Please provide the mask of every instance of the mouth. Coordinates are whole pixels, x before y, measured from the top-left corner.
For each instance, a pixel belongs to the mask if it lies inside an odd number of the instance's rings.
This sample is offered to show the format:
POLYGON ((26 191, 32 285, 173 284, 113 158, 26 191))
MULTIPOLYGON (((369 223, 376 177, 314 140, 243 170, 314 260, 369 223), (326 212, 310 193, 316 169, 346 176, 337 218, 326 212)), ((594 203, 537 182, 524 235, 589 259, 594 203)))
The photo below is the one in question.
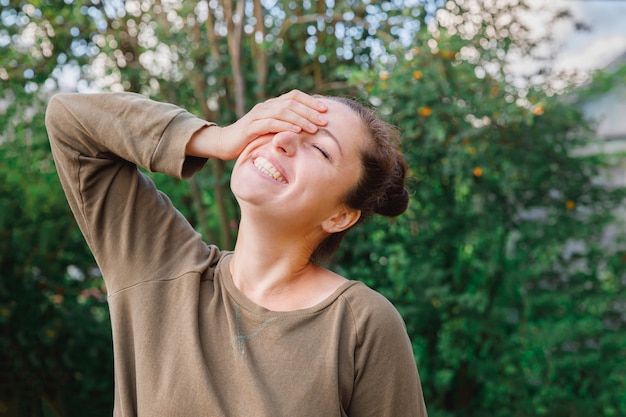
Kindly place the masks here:
POLYGON ((254 159, 253 163, 256 168, 264 174, 269 177, 280 183, 285 184, 287 183, 287 181, 277 168, 268 160, 262 156, 258 156, 258 157, 254 159))

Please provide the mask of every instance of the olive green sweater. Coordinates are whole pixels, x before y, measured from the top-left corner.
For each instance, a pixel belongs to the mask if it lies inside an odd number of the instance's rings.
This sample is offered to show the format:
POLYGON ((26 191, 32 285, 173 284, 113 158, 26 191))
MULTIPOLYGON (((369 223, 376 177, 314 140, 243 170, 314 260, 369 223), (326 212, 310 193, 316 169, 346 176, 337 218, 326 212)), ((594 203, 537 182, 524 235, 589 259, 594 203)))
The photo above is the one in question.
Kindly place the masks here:
POLYGON ((115 416, 278 416, 299 417, 426 416, 426 411, 410 342, 400 315, 385 298, 357 281, 347 282, 323 302, 311 308, 286 312, 273 312, 251 302, 234 286, 228 267, 231 254, 207 244, 137 166, 185 179, 202 168, 207 160, 185 156, 185 147, 192 134, 208 123, 175 106, 151 101, 137 94, 67 94, 54 96, 48 106, 46 121, 58 173, 73 212, 103 274, 107 289, 112 325, 115 366, 115 416))

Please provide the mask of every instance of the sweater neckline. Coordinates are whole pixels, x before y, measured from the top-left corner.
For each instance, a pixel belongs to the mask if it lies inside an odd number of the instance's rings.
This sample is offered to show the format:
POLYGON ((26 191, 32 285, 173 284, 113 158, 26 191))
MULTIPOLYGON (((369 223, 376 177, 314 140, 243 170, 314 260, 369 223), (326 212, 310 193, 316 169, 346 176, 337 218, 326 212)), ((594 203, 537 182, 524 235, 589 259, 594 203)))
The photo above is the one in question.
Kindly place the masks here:
POLYGON ((257 304, 244 295, 235 285, 231 275, 229 265, 234 252, 230 251, 224 253, 217 265, 215 279, 219 280, 229 296, 242 308, 256 315, 267 315, 287 317, 290 316, 302 316, 315 314, 325 309, 331 305, 345 292, 350 288, 361 283, 358 281, 350 280, 340 286, 331 294, 319 303, 310 307, 302 309, 279 311, 271 310, 257 304))

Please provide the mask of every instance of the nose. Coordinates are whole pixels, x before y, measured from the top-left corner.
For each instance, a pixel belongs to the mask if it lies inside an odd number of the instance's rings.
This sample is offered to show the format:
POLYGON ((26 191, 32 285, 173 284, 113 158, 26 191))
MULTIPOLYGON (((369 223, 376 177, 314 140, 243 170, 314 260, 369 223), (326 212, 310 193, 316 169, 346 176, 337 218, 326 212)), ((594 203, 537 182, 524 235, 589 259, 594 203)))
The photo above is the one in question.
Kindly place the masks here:
POLYGON ((277 151, 287 156, 294 156, 298 145, 299 138, 295 132, 288 132, 286 131, 275 134, 272 140, 272 144, 277 151))

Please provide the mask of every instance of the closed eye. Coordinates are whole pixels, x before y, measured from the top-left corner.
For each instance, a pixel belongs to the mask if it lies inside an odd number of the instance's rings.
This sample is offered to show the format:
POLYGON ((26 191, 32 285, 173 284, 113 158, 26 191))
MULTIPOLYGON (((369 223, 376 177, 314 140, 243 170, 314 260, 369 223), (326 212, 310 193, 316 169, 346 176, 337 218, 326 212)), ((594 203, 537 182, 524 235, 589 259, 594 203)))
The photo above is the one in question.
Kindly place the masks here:
POLYGON ((326 159, 331 160, 330 155, 325 149, 318 145, 312 145, 315 149, 319 151, 324 157, 326 159))

